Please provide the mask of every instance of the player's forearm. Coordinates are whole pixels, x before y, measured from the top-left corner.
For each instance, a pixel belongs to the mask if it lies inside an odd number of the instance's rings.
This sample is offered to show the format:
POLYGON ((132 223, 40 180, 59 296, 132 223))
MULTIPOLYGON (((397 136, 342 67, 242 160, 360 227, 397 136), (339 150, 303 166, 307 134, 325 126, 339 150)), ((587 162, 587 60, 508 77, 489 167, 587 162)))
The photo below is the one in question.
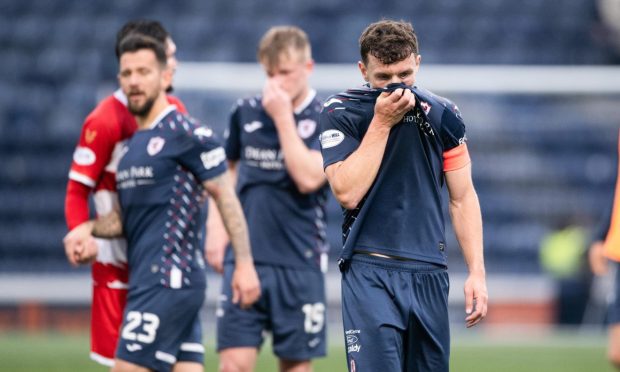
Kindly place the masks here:
POLYGON ((356 207, 369 190, 376 177, 382 161, 389 134, 389 128, 374 126, 371 124, 359 147, 348 158, 341 162, 329 166, 326 170, 327 176, 334 195, 341 205, 348 209, 352 209, 356 207))
POLYGON ((239 201, 229 179, 228 174, 224 174, 206 183, 207 190, 213 198, 216 204, 222 220, 231 242, 235 256, 235 260, 240 262, 252 260, 247 224, 239 201))
POLYGON ((449 209, 456 237, 462 250, 464 258, 470 273, 475 273, 485 275, 485 269, 483 253, 483 234, 481 212, 477 195, 473 187, 458 200, 451 199, 449 209))
POLYGON ((92 189, 86 185, 70 179, 68 182, 67 187, 65 201, 65 217, 68 228, 71 230, 83 223, 89 220, 89 216, 88 197, 92 189))
POLYGON ((310 193, 315 191, 321 187, 326 181, 322 166, 322 158, 319 152, 310 150, 299 136, 292 116, 284 118, 278 119, 280 122, 276 124, 278 129, 278 136, 283 154, 285 167, 301 193, 310 193))
POLYGON ((98 217, 93 223, 92 235, 96 237, 103 238, 117 238, 123 236, 123 231, 121 218, 120 213, 116 211, 113 211, 108 214, 98 217))

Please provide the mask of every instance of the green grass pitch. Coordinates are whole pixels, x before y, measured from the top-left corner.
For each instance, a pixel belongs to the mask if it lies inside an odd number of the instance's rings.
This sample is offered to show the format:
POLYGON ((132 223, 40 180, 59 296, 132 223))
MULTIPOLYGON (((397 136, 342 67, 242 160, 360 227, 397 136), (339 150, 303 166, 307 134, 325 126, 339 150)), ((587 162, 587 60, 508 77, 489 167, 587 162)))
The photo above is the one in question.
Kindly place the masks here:
MULTIPOLYGON (((500 337, 489 338, 477 337, 454 337, 452 349, 451 371, 500 372, 530 372, 534 371, 549 372, 585 372, 613 371, 605 359, 605 339, 602 335, 593 341, 583 342, 583 338, 577 334, 546 338, 533 337, 514 340, 506 340, 500 337)), ((88 355, 89 346, 87 334, 75 335, 55 334, 51 333, 31 335, 22 333, 10 333, 4 332, 0 338, 0 371, 13 372, 35 371, 58 372, 76 371, 85 372, 100 372, 108 369, 89 360, 88 355)), ((314 370, 329 372, 346 371, 343 347, 336 341, 332 341, 328 357, 316 360, 314 370)), ((256 372, 277 371, 277 364, 269 349, 265 348, 261 353, 256 372)), ((217 360, 212 343, 207 343, 207 350, 205 371, 217 371, 217 360)))

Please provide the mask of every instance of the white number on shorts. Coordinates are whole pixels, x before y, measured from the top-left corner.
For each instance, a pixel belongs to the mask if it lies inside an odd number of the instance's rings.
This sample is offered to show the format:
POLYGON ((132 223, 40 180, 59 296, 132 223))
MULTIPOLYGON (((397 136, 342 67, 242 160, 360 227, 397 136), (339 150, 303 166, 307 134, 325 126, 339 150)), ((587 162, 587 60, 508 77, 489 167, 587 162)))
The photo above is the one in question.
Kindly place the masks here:
POLYGON ((136 340, 143 343, 152 343, 155 339, 157 329, 159 325, 160 321, 157 315, 150 313, 141 313, 137 311, 131 311, 127 313, 127 324, 123 328, 121 337, 127 340, 134 341, 136 340), (142 324, 142 333, 137 333, 133 331, 142 324))
POLYGON ((306 304, 302 306, 302 310, 305 315, 304 328, 306 333, 319 333, 322 329, 324 325, 325 315, 324 317, 325 309, 325 305, 321 302, 313 304, 306 304))

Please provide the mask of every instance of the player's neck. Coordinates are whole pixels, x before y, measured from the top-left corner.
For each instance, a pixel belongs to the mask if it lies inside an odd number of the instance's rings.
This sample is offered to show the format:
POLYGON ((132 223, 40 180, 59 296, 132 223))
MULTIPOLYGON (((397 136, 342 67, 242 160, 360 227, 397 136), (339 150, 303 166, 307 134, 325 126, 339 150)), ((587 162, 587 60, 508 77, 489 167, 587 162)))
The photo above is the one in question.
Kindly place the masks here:
POLYGON ((169 106, 169 104, 166 98, 166 94, 161 93, 154 103, 151 109, 147 115, 143 116, 136 116, 136 121, 138 125, 139 130, 149 129, 150 126, 153 122, 160 114, 165 108, 169 106))
POLYGON ((306 86, 298 96, 293 99, 292 104, 294 110, 297 110, 301 104, 302 105, 304 103, 310 93, 311 90, 309 86, 306 86))

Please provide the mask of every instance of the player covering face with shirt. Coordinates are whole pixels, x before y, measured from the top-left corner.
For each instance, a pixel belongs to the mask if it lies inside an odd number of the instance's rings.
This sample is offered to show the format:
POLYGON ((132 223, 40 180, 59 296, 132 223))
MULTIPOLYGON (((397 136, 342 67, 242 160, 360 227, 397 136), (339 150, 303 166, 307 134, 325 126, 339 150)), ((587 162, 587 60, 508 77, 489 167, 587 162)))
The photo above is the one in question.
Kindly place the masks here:
POLYGON ((416 35, 410 23, 385 20, 369 25, 360 36, 361 61, 357 65, 367 85, 329 97, 320 116, 322 152, 325 170, 331 189, 344 210, 343 233, 344 243, 339 262, 342 275, 343 322, 349 371, 448 371, 450 344, 447 298, 449 286, 442 190, 447 185, 450 211, 455 232, 469 269, 469 275, 465 285, 465 320, 467 328, 475 325, 486 315, 487 297, 482 241, 482 224, 479 204, 471 178, 471 166, 466 144, 465 126, 458 108, 450 101, 414 85, 421 60, 416 35))

